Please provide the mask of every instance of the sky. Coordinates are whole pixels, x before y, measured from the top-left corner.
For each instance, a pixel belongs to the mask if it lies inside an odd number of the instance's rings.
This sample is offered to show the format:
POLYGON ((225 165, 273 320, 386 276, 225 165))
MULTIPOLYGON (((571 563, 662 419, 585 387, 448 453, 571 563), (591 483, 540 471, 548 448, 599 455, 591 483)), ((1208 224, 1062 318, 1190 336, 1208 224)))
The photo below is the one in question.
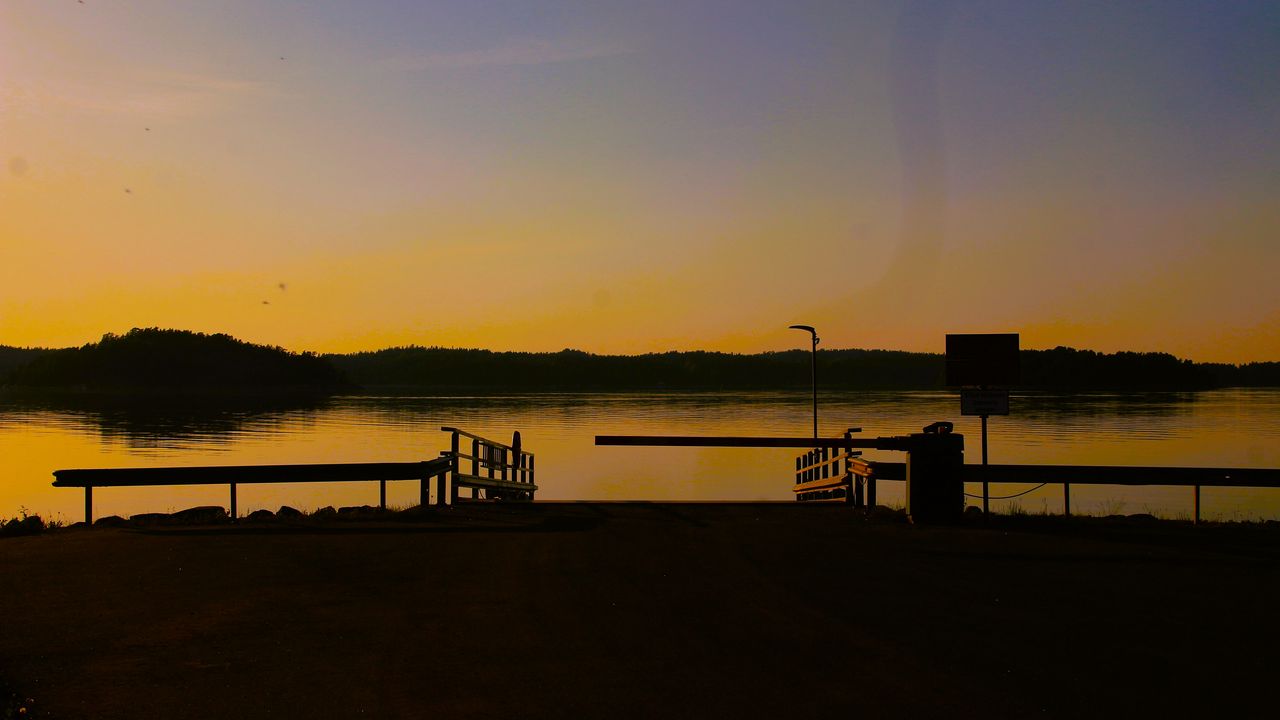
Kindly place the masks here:
POLYGON ((700 349, 747 352, 809 347, 791 323, 815 324, 825 346, 941 351, 948 332, 1020 332, 1023 348, 1164 351, 1200 361, 1280 361, 1280 2, 829 1, 505 2, 0 0, 0 345, 74 346, 138 326, 213 331, 300 351, 341 352, 409 344, 538 351, 570 347, 603 354, 700 349))

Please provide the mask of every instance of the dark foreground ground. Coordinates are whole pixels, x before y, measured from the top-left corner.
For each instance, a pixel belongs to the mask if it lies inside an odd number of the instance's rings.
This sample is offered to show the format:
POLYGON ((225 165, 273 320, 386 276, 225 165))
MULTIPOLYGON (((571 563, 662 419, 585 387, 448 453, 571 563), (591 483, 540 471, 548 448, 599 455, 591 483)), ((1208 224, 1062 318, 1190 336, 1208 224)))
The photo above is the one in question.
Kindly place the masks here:
POLYGON ((410 520, 70 531, 0 541, 0 675, 41 714, 64 718, 830 717, 854 713, 862 717, 1275 717, 1280 704, 1275 672, 1280 660, 1280 533, 1171 526, 1038 523, 921 527, 829 505, 541 504, 458 508, 410 520))

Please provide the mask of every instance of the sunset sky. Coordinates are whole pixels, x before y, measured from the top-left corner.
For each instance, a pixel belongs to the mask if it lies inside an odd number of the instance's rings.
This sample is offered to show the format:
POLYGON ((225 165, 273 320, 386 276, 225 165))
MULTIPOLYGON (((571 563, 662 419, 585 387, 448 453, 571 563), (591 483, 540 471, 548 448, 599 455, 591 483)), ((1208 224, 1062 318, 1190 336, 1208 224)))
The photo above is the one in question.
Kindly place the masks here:
POLYGON ((367 1, 0 0, 0 345, 65 346, 147 325, 217 332, 297 350, 346 351, 407 344, 607 352, 707 349, 746 352, 809 346, 791 323, 816 324, 826 346, 942 351, 946 332, 1021 331, 1023 347, 1160 350, 1203 361, 1280 360, 1280 2, 753 2, 367 1))

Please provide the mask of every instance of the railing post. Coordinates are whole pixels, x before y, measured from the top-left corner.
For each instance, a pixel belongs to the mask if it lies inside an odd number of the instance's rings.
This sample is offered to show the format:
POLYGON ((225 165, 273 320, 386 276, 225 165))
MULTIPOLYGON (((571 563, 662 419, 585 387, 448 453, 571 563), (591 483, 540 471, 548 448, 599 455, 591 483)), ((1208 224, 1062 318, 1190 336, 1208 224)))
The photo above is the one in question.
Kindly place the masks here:
POLYGON ((1196 484, 1193 489, 1193 524, 1199 524, 1201 512, 1201 490, 1200 485, 1196 484))
MULTIPOLYGON (((851 455, 852 450, 849 446, 841 450, 843 461, 843 469, 845 478, 846 490, 846 504, 855 507, 859 507, 861 498, 856 496, 856 480, 853 474, 852 469, 851 455)), ((844 434, 844 439, 848 441, 852 440, 852 433, 847 431, 844 434)))
POLYGON ((92 495, 93 485, 85 484, 85 524, 91 526, 93 522, 92 511, 92 495))
POLYGON ((877 505, 876 480, 874 470, 866 477, 866 502, 868 508, 874 510, 877 505))
POLYGON ((236 483, 232 482, 230 485, 230 515, 232 522, 235 522, 238 516, 237 507, 237 488, 236 483))
MULTIPOLYGON (((450 498, 450 504, 456 504, 458 499, 459 451, 459 438, 458 431, 454 430, 452 434, 451 443, 452 462, 451 463, 451 473, 449 494, 450 498)), ((473 450, 473 463, 476 462, 475 458, 477 454, 473 450)), ((475 441, 473 441, 473 449, 475 446, 475 441)))
POLYGON ((1064 483, 1064 516, 1071 516, 1070 503, 1070 483, 1064 483))
MULTIPOLYGON (((535 472, 534 468, 535 462, 535 457, 532 455, 528 455, 528 478, 530 483, 535 483, 535 472)), ((532 501, 534 497, 534 491, 530 491, 530 500, 532 501)))
POLYGON ((437 481, 437 496, 436 505, 442 507, 445 505, 446 497, 446 479, 448 471, 446 470, 440 472, 435 476, 437 481))
POLYGON ((386 511, 386 480, 379 480, 380 510, 386 511))
POLYGON ((471 475, 478 476, 479 474, 481 447, 479 440, 473 438, 471 445, 471 453, 472 458, 471 475))

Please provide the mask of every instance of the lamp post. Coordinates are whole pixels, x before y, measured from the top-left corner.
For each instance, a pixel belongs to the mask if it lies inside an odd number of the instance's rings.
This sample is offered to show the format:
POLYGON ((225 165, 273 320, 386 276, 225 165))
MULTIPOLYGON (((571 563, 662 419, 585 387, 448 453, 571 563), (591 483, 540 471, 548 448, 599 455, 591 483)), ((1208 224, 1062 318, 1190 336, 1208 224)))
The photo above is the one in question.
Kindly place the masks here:
POLYGON ((811 366, 811 374, 813 405, 813 438, 818 439, 818 423, 817 400, 816 373, 816 350, 819 340, 814 327, 807 325, 792 325, 788 328, 810 332, 812 341, 811 366))

